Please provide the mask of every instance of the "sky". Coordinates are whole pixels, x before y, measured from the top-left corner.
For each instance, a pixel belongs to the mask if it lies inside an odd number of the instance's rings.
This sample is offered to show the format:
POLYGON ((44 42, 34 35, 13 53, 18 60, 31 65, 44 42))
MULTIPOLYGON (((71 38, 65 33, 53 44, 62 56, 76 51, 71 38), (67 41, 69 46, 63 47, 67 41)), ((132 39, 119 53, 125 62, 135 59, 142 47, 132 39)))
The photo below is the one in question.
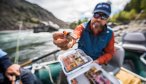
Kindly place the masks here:
MULTIPOLYGON (((108 0, 25 0, 30 2, 36 4, 49 11, 53 13, 55 17, 56 16, 59 20, 60 19, 66 22, 71 22, 76 21, 85 17, 91 18, 92 16, 92 12, 97 3, 101 2, 105 2, 108 0)), ((131 0, 110 0, 112 4, 111 6, 112 8, 112 12, 111 16, 116 13, 117 13, 125 8, 123 7, 131 0)))

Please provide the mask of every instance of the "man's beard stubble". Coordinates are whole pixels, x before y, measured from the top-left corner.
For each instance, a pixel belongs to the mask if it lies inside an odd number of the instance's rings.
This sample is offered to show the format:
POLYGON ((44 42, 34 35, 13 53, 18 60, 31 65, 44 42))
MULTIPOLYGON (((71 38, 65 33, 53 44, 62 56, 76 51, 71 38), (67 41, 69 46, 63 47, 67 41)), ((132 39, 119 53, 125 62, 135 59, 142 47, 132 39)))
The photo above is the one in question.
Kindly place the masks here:
POLYGON ((104 25, 103 25, 98 22, 94 22, 92 25, 93 29, 98 31, 99 30, 103 30, 104 29, 104 25))

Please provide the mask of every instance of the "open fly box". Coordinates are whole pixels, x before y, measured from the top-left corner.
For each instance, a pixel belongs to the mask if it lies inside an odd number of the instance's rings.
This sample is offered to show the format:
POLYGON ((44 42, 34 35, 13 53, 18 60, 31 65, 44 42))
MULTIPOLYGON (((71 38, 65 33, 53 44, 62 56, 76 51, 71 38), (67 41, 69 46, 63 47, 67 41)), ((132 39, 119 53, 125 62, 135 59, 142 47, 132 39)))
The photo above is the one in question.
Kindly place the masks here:
POLYGON ((81 50, 79 49, 75 49, 77 50, 73 50, 63 54, 58 57, 58 59, 61 64, 63 71, 67 77, 68 83, 71 84, 120 84, 119 80, 117 79, 113 76, 108 73, 103 69, 102 68, 101 66, 96 63, 94 63, 92 59, 88 56, 81 50))
POLYGON ((74 72, 79 70, 81 68, 86 66, 92 62, 94 61, 88 56, 80 49, 74 49, 76 50, 72 50, 61 55, 59 55, 58 59, 62 66, 63 71, 66 75, 74 73, 74 72))
POLYGON ((86 66, 87 67, 82 68, 76 72, 67 76, 68 82, 70 84, 120 84, 119 80, 113 76, 111 75, 101 68, 101 66, 99 66, 99 65, 95 63, 92 63, 86 66))

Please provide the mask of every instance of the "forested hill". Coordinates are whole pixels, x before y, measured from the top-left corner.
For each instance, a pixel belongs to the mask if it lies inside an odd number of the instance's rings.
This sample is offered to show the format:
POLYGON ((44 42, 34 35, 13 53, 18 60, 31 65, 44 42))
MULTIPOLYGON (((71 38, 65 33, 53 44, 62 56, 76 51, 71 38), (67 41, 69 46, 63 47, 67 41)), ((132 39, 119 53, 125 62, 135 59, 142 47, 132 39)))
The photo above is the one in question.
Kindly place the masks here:
POLYGON ((124 10, 117 14, 112 17, 111 21, 115 22, 119 22, 117 21, 122 22, 126 22, 124 23, 129 22, 132 20, 139 20, 146 19, 146 0, 132 0, 125 6, 124 10))

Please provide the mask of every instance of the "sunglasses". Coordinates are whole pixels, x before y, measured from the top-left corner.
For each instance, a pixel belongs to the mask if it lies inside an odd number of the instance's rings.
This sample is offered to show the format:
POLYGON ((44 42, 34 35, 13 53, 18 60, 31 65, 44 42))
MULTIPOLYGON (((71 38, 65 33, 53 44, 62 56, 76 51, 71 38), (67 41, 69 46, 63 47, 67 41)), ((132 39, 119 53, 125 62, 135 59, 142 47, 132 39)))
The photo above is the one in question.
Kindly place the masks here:
POLYGON ((109 17, 105 14, 101 13, 94 13, 93 17, 97 19, 100 18, 103 20, 107 20, 108 18, 109 17))

